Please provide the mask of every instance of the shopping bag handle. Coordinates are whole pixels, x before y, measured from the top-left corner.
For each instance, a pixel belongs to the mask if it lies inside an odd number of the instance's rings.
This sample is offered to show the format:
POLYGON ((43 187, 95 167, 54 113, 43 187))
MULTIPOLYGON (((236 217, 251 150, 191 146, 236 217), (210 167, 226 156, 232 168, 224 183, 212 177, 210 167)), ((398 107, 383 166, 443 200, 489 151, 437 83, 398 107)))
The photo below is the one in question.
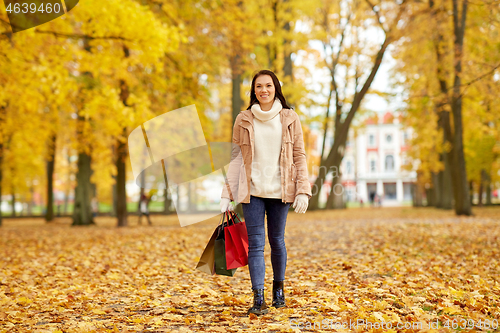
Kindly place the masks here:
POLYGON ((234 225, 234 221, 230 218, 229 214, 231 214, 227 211, 225 211, 221 216, 221 220, 219 221, 219 225, 221 225, 223 229, 224 227, 224 222, 225 224, 224 218, 226 218, 227 226, 230 226, 231 224, 230 222, 233 222, 234 225))
POLYGON ((233 224, 239 223, 242 222, 238 216, 238 214, 236 212, 232 211, 231 210, 230 214, 232 218, 233 222, 233 224))
POLYGON ((235 221, 231 218, 232 214, 232 212, 230 211, 226 211, 225 213, 227 217, 227 224, 228 226, 236 224, 235 223, 235 221))
POLYGON ((222 214, 221 217, 221 219, 218 224, 219 225, 223 224, 224 214, 222 214))

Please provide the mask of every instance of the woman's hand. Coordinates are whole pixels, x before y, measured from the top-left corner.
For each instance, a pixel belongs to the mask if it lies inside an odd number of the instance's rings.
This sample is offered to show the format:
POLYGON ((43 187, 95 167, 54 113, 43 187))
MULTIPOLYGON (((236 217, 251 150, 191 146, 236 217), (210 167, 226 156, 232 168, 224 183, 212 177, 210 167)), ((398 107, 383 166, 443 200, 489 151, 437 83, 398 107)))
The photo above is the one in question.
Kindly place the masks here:
POLYGON ((234 211, 234 208, 230 201, 230 199, 226 198, 221 198, 220 205, 221 212, 223 213, 229 210, 230 211, 234 211))
POLYGON ((308 207, 309 198, 308 197, 306 194, 300 194, 296 196, 293 204, 292 207, 295 208, 295 212, 298 213, 305 213, 308 207))

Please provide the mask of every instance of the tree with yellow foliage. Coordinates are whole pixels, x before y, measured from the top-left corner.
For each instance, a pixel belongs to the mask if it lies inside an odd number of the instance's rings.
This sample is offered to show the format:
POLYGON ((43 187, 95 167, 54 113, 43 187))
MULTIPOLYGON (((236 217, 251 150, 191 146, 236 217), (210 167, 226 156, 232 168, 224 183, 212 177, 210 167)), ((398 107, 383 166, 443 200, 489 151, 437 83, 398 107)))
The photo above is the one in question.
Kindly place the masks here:
MULTIPOLYGON (((58 114, 46 124, 57 124, 57 118, 76 117, 70 126, 74 131, 72 146, 78 151, 79 156, 75 199, 74 224, 92 224, 92 216, 90 206, 91 156, 101 157, 94 160, 94 170, 116 163, 118 169, 103 168, 117 175, 119 194, 118 201, 121 208, 119 212, 119 225, 126 225, 125 164, 127 156, 123 149, 128 130, 149 119, 149 100, 142 84, 148 77, 161 76, 163 68, 159 65, 153 73, 148 68, 154 67, 163 55, 177 47, 179 36, 177 31, 158 21, 147 8, 133 1, 109 1, 104 4, 86 0, 65 16, 38 27, 14 35, 2 34, 3 51, 14 59, 17 54, 22 54, 18 68, 1 64, 3 77, 9 84, 0 96, 3 113, 2 121, 7 124, 22 120, 12 114, 13 110, 26 110, 23 114, 37 125, 45 123, 30 114, 39 114, 39 104, 50 105, 50 110, 64 110, 66 114, 58 114), (47 69, 42 60, 55 64, 50 71, 37 71, 29 70, 34 68, 47 69), (11 71, 15 70, 31 84, 26 84, 13 75, 11 71), (28 89, 34 85, 48 87, 42 96, 36 88, 28 89), (109 153, 113 145, 117 147, 115 156, 109 153), (54 48, 46 48, 52 40, 54 48), (42 53, 40 45, 46 47, 42 53), (18 95, 28 99, 19 99, 18 95)), ((44 147, 48 139, 32 134, 33 140, 44 147)), ((12 135, 7 131, 2 131, 2 142, 12 142, 12 135)), ((52 139, 58 128, 48 128, 45 137, 52 139)), ((2 170, 15 170, 6 168, 5 157, 2 162, 2 170)), ((11 126, 12 133, 23 135, 11 126)), ((20 167, 14 161, 8 165, 20 167)), ((18 178, 8 177, 13 180, 18 178)))
POLYGON ((413 22, 408 36, 399 46, 395 55, 398 60, 397 73, 403 79, 399 81, 409 92, 408 106, 406 124, 415 128, 418 136, 413 140, 411 156, 419 162, 419 171, 423 176, 421 181, 432 184, 437 207, 451 209, 454 201, 456 214, 471 215, 470 207, 471 203, 468 182, 475 179, 478 184, 487 183, 496 170, 492 169, 495 161, 494 142, 498 135, 498 113, 492 108, 491 97, 498 93, 498 82, 493 77, 500 64, 498 48, 498 32, 493 28, 495 20, 484 20, 484 18, 498 16, 498 9, 486 4, 451 1, 432 1, 416 4, 414 10, 427 10, 426 14, 419 17, 413 22), (431 109, 436 115, 429 119, 425 116, 431 109), (434 130, 433 135, 429 135, 429 127, 434 130))

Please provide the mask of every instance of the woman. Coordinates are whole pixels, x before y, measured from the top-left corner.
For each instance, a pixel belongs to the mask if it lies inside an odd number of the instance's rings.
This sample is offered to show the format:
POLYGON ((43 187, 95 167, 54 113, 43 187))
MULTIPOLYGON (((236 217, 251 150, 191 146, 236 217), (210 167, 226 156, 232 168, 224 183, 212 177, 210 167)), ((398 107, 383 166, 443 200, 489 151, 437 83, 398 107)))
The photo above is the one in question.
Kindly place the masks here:
POLYGON ((296 213, 305 213, 309 199, 312 195, 308 175, 301 124, 297 113, 288 106, 281 90, 280 82, 274 73, 268 70, 261 70, 253 77, 249 107, 237 116, 233 129, 233 153, 227 176, 228 184, 224 188, 221 201, 221 212, 234 209, 230 201, 241 202, 249 239, 248 263, 254 297, 253 306, 247 311, 258 315, 268 313, 264 295, 265 262, 264 258, 265 236, 265 214, 267 214, 268 236, 271 248, 271 260, 274 274, 272 307, 285 307, 285 300, 283 288, 287 258, 284 236, 287 215, 291 202, 296 213))

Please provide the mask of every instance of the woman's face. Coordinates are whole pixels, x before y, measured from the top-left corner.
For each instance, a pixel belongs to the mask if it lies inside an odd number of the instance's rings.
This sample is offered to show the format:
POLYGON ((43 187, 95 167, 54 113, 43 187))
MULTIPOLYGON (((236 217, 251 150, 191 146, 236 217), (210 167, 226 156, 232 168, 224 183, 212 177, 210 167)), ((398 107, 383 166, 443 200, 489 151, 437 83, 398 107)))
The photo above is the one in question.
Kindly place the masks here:
POLYGON ((258 100, 261 105, 265 105, 274 102, 275 96, 275 87, 271 76, 267 75, 261 75, 256 79, 255 84, 255 93, 258 100))

